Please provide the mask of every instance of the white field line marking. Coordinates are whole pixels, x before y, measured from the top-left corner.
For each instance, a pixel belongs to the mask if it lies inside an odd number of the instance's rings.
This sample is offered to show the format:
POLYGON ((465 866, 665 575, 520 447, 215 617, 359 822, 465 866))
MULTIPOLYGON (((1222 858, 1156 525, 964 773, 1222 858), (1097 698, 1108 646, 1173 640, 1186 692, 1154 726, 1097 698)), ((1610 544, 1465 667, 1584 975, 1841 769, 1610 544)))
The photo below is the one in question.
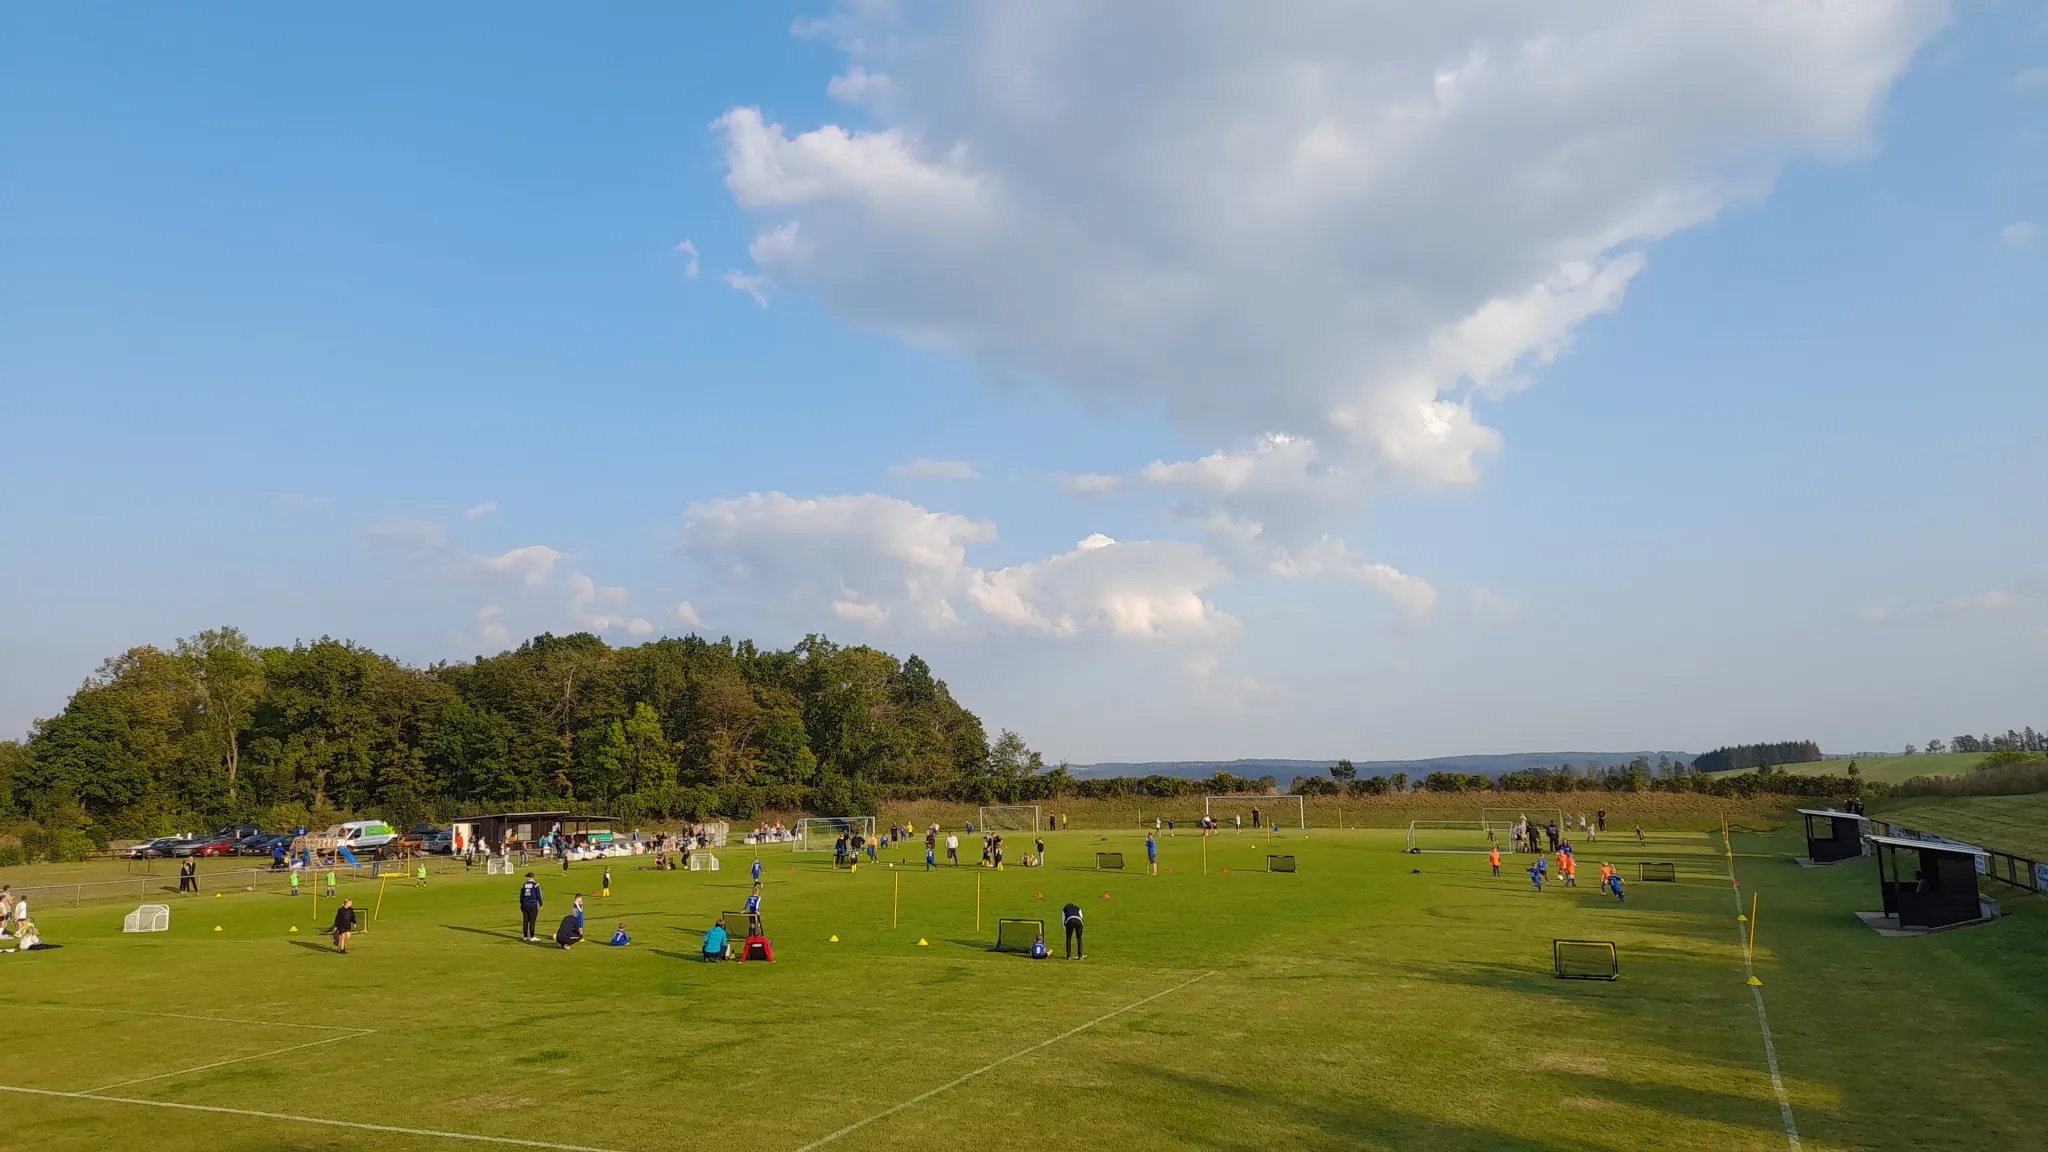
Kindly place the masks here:
POLYGON ((339 1035, 276 1049, 218 1061, 200 1066, 131 1079, 88 1090, 85 1094, 97 1094, 133 1085, 192 1074, 243 1062, 267 1058, 305 1049, 360 1038, 374 1033, 375 1029, 351 1029, 339 1035))
POLYGON ((798 1148, 795 1152, 808 1152, 835 1141, 869 1124, 888 1117, 956 1087, 976 1077, 1184 988, 1219 973, 1212 970, 1112 1011, 1058 1035, 1041 1041, 969 1072, 953 1080, 858 1121, 798 1148))
MULTIPOLYGON (((1754 998, 1771 1082, 1780 1110, 1785 1132, 1791 1152, 1801 1152, 1801 1144, 1788 1095, 1784 1086, 1760 987, 1752 985, 1750 989, 1754 998)), ((1753 975, 1748 935, 1753 926, 1742 920, 1737 920, 1738 946, 1743 950, 1745 979, 1753 975)), ((1728 845, 1727 867, 1738 917, 1744 916, 1739 883, 1736 877, 1731 838, 1728 845)))
POLYGON ((340 1026, 307 1024, 158 1012, 59 1005, 6 1005, 6 1011, 26 1010, 95 1013, 100 1014, 138 1016, 206 1022, 239 1024, 255 1026, 334 1031, 340 1026))
POLYGON ((80 1100, 239 1116, 378 1132, 556 1150, 560 1152, 616 1152, 610 1149, 526 1139, 424 1129, 340 1120, 254 1110, 165 1101, 105 1096, 94 1094, 0 1085, 0 1091, 56 1098, 80 1100))

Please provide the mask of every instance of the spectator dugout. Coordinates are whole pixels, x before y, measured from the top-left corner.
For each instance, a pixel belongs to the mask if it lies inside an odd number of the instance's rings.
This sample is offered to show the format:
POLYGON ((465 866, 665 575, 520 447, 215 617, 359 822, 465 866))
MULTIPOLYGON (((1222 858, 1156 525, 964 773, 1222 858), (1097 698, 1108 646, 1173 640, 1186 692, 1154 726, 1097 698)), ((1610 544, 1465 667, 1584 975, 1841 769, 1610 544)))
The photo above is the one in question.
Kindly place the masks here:
POLYGON ((1808 861, 1815 864, 1831 864, 1867 855, 1864 839, 1868 824, 1867 818, 1857 814, 1836 810, 1817 810, 1797 809, 1805 821, 1808 861))

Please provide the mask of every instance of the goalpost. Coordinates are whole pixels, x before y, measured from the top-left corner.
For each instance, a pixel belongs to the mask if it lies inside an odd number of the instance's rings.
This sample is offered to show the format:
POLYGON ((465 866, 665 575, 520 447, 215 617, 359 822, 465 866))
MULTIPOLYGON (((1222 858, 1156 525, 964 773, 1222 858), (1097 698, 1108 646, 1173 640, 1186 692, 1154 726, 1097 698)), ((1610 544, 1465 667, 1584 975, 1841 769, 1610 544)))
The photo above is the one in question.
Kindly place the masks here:
POLYGON ((1249 819, 1254 809, 1260 810, 1260 820, 1277 829, 1284 821, 1306 830, 1305 800, 1302 796, 1290 794, 1267 795, 1263 794, 1220 794, 1204 797, 1204 815, 1220 821, 1230 816, 1243 815, 1249 819))
POLYGON ((1505 828, 1496 831, 1485 821, 1415 820, 1409 824, 1407 851, 1411 853, 1445 853, 1486 854, 1497 844, 1505 850, 1509 845, 1509 835, 1505 828))
POLYGON ((512 875, 514 871, 513 863, 509 855, 486 856, 487 875, 512 875))
POLYGON ((1037 805, 996 805, 979 807, 977 829, 988 831, 1027 831, 1038 832, 1041 828, 1041 808, 1037 805))
POLYGON ((1495 833, 1504 848, 1512 844, 1512 830, 1518 822, 1525 819, 1531 827, 1541 829, 1554 822, 1563 832, 1570 827, 1562 810, 1554 807, 1502 808, 1498 807, 1482 808, 1481 818, 1488 831, 1495 833))
POLYGON ((797 821, 791 843, 793 852, 832 852, 840 835, 861 836, 870 842, 876 837, 876 818, 872 816, 844 816, 840 817, 816 817, 804 818, 797 821))

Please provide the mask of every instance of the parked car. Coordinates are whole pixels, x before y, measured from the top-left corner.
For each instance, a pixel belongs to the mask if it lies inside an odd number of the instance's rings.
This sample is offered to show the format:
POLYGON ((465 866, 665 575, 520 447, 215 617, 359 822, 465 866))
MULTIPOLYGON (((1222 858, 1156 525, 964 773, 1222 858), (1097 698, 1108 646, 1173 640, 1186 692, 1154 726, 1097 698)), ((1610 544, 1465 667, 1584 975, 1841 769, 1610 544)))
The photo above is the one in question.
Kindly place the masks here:
POLYGON ((288 850, 294 837, 281 834, 261 834, 244 839, 238 843, 235 850, 237 855, 268 858, 274 855, 274 849, 278 846, 283 846, 288 850))
POLYGON ((251 823, 245 823, 225 827, 217 830, 213 833, 214 837, 240 841, 252 836, 263 835, 262 830, 258 825, 251 823))
POLYGON ((427 840, 423 847, 424 851, 432 854, 451 855, 454 851, 454 829, 443 829, 427 840))
POLYGON ((127 855, 129 859, 155 859, 169 857, 174 846, 188 842, 192 838, 182 835, 174 835, 147 840, 130 848, 127 855))
POLYGON ((177 841, 170 846, 166 854, 172 858, 207 857, 231 856, 237 841, 223 837, 212 837, 196 838, 177 841))

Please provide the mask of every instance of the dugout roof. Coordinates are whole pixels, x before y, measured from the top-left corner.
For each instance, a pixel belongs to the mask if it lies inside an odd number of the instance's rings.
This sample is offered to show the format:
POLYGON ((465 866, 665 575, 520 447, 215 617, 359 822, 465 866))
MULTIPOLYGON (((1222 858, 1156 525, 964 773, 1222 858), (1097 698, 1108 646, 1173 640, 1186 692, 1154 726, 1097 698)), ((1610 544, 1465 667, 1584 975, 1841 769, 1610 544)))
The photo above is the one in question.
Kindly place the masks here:
POLYGON ((1869 817, 1860 814, 1831 809, 1814 810, 1803 809, 1794 809, 1797 813, 1805 816, 1847 819, 1853 819, 1869 823, 1869 817))
POLYGON ((1895 848, 1934 852, 1943 852, 1974 856, 1985 855, 1984 850, 1976 846, 1952 840, 1920 839, 1872 834, 1868 838, 1872 843, 1895 848))

